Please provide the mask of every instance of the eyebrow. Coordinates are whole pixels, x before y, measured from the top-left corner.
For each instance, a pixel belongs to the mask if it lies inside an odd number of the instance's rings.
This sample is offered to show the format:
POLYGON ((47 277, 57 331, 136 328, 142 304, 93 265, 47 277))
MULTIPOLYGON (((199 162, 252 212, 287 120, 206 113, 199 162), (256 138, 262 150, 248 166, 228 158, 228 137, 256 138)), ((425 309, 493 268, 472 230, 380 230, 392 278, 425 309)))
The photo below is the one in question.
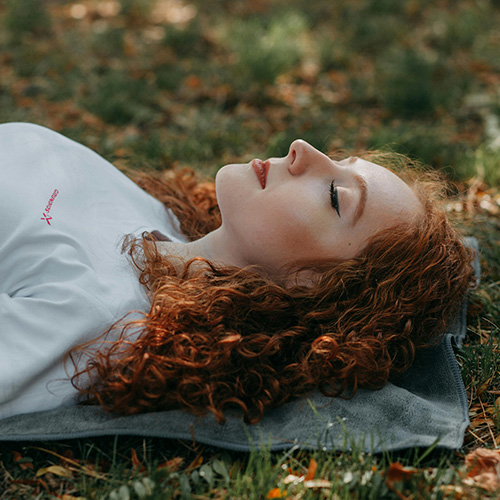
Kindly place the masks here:
POLYGON ((364 178, 358 174, 354 174, 354 178, 358 186, 360 193, 360 198, 354 214, 351 226, 354 226, 358 221, 364 212, 366 204, 367 196, 367 184, 364 178))

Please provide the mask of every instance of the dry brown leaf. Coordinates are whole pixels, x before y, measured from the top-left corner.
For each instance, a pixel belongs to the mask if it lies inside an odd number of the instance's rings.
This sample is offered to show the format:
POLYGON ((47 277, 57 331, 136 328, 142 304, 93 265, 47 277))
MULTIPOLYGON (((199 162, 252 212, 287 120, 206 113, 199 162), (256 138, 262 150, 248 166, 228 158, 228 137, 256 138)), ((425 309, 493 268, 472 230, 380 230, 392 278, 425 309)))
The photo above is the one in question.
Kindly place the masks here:
POLYGON ((309 481, 313 479, 315 477, 317 469, 317 463, 315 459, 311 458, 307 472, 304 479, 305 481, 309 481))
POLYGON ((477 389, 477 395, 480 396, 492 385, 492 378, 494 377, 491 377, 480 385, 477 389))
POLYGON ((467 475, 469 477, 474 475, 487 469, 498 466, 500 463, 500 450, 493 450, 482 448, 477 448, 477 449, 469 453, 465 458, 466 465, 469 470, 467 475))
POLYGON ((141 470, 143 468, 142 464, 137 455, 137 453, 135 449, 133 448, 131 448, 131 460, 133 468, 137 471, 137 470, 141 470))
POLYGON ((450 485, 440 485, 439 490, 443 492, 447 499, 448 498, 453 498, 457 500, 459 500, 465 497, 466 493, 468 494, 465 489, 460 486, 450 485))
POLYGON ((198 89, 202 86, 202 82, 200 78, 198 76, 194 75, 189 75, 185 80, 185 85, 189 88, 194 89, 198 89))
POLYGON ((386 483, 389 488, 393 489, 395 483, 401 482, 412 477, 419 470, 414 468, 405 468, 400 462, 392 463, 387 471, 386 478, 386 483))
POLYGON ((499 487, 498 474, 491 472, 485 472, 472 477, 468 477, 463 480, 463 484, 477 488, 480 488, 492 492, 497 491, 499 487))
POLYGON ((473 420, 472 419, 470 426, 473 429, 485 424, 493 426, 494 424, 493 420, 489 418, 477 418, 473 420))
POLYGON ((201 451, 200 453, 188 466, 186 470, 189 471, 198 467, 202 465, 203 463, 203 457, 201 451))
POLYGON ((183 464, 184 460, 182 457, 175 457, 169 460, 168 460, 163 463, 158 465, 157 468, 158 469, 168 468, 170 472, 171 471, 174 472, 178 470, 181 465, 183 464))
POLYGON ((467 485, 472 486, 479 487, 488 491, 497 491, 500 487, 500 450, 492 450, 484 448, 479 448, 466 455, 465 460, 466 466, 468 470, 467 477, 463 482, 467 485))
POLYGON ((22 455, 18 452, 17 451, 13 451, 12 453, 14 461, 22 470, 33 469, 33 463, 30 461, 22 461, 24 460, 22 455))

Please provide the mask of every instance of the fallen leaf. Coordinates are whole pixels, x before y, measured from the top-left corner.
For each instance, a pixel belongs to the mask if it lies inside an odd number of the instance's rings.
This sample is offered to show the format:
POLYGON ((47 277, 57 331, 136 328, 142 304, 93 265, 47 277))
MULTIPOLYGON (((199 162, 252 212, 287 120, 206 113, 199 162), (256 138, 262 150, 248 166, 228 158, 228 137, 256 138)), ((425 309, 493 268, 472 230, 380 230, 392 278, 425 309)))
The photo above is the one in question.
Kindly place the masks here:
POLYGON ((312 479, 314 480, 309 480, 304 482, 304 487, 307 488, 328 488, 332 485, 330 481, 321 479, 312 479))
POLYGON ((22 470, 33 469, 33 465, 32 460, 31 458, 24 458, 19 452, 15 451, 12 452, 14 462, 19 466, 22 470))
POLYGON ((203 464, 203 457, 201 451, 198 456, 190 463, 186 469, 186 471, 191 471, 189 470, 195 469, 203 464))
POLYGON ((485 424, 492 426, 494 425, 494 423, 492 419, 488 418, 477 418, 473 420, 472 419, 470 426, 473 430, 474 429, 485 424))
POLYGON ((310 481, 310 480, 314 479, 317 469, 317 463, 315 459, 311 458, 307 472, 304 479, 306 481, 310 481))
POLYGON ((490 377, 490 378, 481 384, 476 390, 478 396, 481 396, 492 384, 492 378, 494 377, 490 377))
POLYGON ((410 478, 418 471, 418 469, 410 468, 405 468, 400 462, 396 462, 391 464, 387 472, 386 477, 386 485, 392 490, 394 486, 394 483, 401 482, 410 478))
POLYGON ((500 487, 500 450, 493 450, 482 448, 478 448, 467 455, 465 459, 466 466, 468 470, 467 477, 464 481, 464 484, 479 487, 488 491, 497 491, 500 487))
POLYGON ((169 471, 173 472, 177 471, 179 467, 183 464, 184 460, 182 457, 175 457, 169 460, 168 460, 163 463, 158 465, 157 469, 169 468, 169 471))
POLYGON ((35 449, 48 453, 61 459, 67 463, 76 466, 74 467, 67 467, 69 471, 81 473, 99 479, 107 479, 106 475, 101 473, 97 472, 92 464, 80 465, 78 461, 64 456, 51 450, 46 449, 38 447, 32 447, 35 449))
POLYGON ((497 491, 499 487, 498 474, 491 472, 485 472, 472 477, 468 477, 463 480, 463 484, 477 488, 480 488, 492 492, 497 491))
POLYGON ((458 500, 463 498, 466 493, 466 491, 461 486, 449 485, 442 485, 439 487, 439 491, 442 491, 446 496, 447 497, 453 498, 458 500))
POLYGON ((274 488, 270 490, 269 491, 266 496, 267 499, 284 498, 286 498, 286 491, 284 491, 282 492, 280 488, 274 488))
POLYGON ((200 78, 195 75, 189 75, 186 79, 185 81, 185 85, 190 88, 192 89, 196 89, 200 88, 202 83, 200 78))
POLYGON ((304 477, 305 476, 298 476, 293 474, 289 474, 284 478, 282 482, 286 485, 292 483, 296 483, 296 484, 303 481, 304 477))
POLYGON ((68 469, 64 467, 57 465, 52 465, 52 466, 41 468, 37 471, 35 477, 39 477, 48 473, 50 473, 60 477, 65 477, 70 478, 73 476, 72 472, 68 469))
POLYGON ((467 475, 470 477, 478 473, 490 468, 498 466, 500 462, 500 450, 493 450, 482 448, 478 448, 471 452, 465 457, 465 461, 466 465, 469 470, 467 475))
POLYGON ((133 467, 136 471, 142 469, 142 465, 139 459, 138 458, 136 450, 133 448, 131 448, 131 459, 133 467))

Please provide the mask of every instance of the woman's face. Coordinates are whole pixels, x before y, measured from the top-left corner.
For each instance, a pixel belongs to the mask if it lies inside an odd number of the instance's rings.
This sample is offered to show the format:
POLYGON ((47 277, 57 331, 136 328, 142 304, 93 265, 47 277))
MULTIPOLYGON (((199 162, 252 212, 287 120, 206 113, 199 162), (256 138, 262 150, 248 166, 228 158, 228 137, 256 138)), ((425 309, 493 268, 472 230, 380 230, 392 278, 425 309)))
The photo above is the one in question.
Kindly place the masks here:
POLYGON ((222 231, 229 250, 241 260, 240 265, 260 265, 273 272, 285 265, 314 260, 337 259, 344 260, 355 256, 366 244, 367 240, 377 232, 399 224, 412 222, 423 209, 415 193, 397 175, 378 165, 355 157, 335 162, 303 140, 292 142, 287 156, 283 158, 272 158, 266 161, 254 160, 247 164, 234 164, 223 167, 216 176, 216 192, 222 215, 222 231))

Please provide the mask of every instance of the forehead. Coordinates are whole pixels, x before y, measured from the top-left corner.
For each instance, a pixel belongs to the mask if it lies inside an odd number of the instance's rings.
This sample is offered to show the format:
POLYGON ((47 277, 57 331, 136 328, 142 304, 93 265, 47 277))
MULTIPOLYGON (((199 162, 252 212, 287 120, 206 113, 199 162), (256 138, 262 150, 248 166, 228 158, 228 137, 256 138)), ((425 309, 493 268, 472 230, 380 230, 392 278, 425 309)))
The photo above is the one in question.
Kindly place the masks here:
POLYGON ((387 182, 393 184, 409 191, 412 191, 410 187, 395 173, 387 168, 380 165, 364 159, 356 157, 352 157, 345 160, 344 161, 351 165, 353 169, 359 172, 360 174, 373 181, 387 182))
POLYGON ((362 176, 368 185, 367 205, 379 212, 386 212, 397 218, 403 217, 404 218, 417 214, 421 208, 421 203, 413 189, 401 179, 398 175, 384 167, 375 163, 359 158, 349 158, 346 161, 356 173, 362 176))

